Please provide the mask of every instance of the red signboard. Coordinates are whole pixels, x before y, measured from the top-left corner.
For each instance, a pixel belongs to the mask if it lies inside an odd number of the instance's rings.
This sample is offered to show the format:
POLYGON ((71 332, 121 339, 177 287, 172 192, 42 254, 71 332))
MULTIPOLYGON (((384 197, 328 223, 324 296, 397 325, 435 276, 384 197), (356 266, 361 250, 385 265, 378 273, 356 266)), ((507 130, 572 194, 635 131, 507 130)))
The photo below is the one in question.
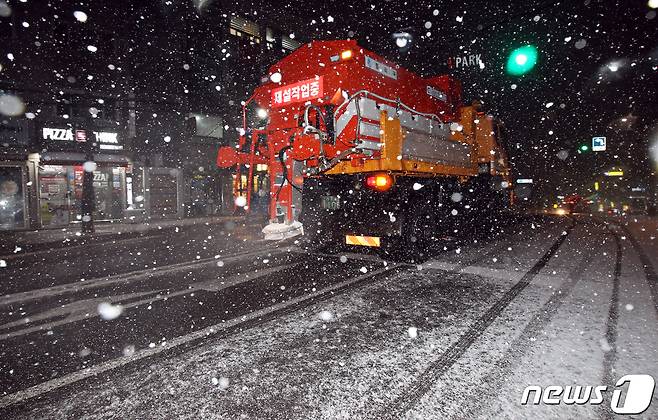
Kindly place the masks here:
POLYGON ((76 130, 75 133, 75 138, 77 142, 86 142, 86 131, 84 130, 76 130))
POLYGON ((302 81, 273 89, 271 93, 271 99, 272 107, 281 107, 293 103, 304 102, 322 97, 323 93, 323 77, 321 76, 315 78, 302 81))

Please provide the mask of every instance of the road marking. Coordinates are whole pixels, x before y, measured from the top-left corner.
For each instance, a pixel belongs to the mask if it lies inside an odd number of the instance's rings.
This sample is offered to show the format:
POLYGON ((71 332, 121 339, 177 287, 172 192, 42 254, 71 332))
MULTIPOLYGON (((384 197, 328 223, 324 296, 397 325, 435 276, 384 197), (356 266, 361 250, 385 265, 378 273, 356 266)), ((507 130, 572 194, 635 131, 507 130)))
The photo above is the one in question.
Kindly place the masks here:
POLYGON ((12 328, 23 325, 28 327, 7 333, 0 336, 0 341, 29 334, 34 332, 50 330, 55 327, 72 323, 86 319, 98 317, 98 304, 108 301, 113 304, 120 304, 124 310, 146 304, 151 304, 163 300, 167 300, 175 297, 193 293, 200 290, 214 292, 246 282, 254 280, 279 271, 299 265, 301 263, 294 263, 261 270, 255 274, 249 275, 249 273, 232 276, 225 280, 216 279, 193 283, 186 288, 167 293, 163 290, 155 290, 144 292, 94 298, 77 301, 31 316, 28 323, 22 319, 0 326, 0 330, 12 328), (46 323, 34 325, 34 321, 39 321, 66 315, 64 319, 46 323), (121 304, 121 301, 150 294, 150 297, 125 304, 121 304))
MULTIPOLYGON (((24 326, 25 328, 0 335, 0 341, 42 330, 48 330, 59 325, 63 325, 92 317, 98 316, 98 305, 103 302, 108 302, 115 303, 125 300, 150 295, 157 294, 163 290, 151 291, 125 294, 109 297, 98 297, 76 301, 60 306, 55 307, 29 317, 29 322, 24 318, 0 326, 0 330, 4 330, 11 329, 18 326, 24 326), (35 325, 35 322, 47 320, 51 318, 58 318, 64 317, 56 321, 35 325)), ((127 308, 157 300, 157 295, 155 298, 144 299, 121 306, 127 308)), ((174 297, 173 293, 164 297, 174 297)))
POLYGON ((79 282, 60 285, 6 295, 0 297, 0 307, 14 303, 61 295, 71 291, 76 292, 83 290, 115 284, 141 280, 148 278, 153 275, 169 274, 184 271, 190 268, 194 268, 216 264, 220 260, 224 262, 230 262, 244 258, 265 255, 274 251, 278 253, 290 252, 291 247, 277 248, 271 247, 263 249, 227 255, 219 259, 213 257, 197 260, 150 268, 112 276, 96 278, 79 282))
POLYGON ((249 314, 220 323, 186 335, 177 337, 169 341, 165 345, 141 350, 130 356, 124 356, 57 378, 53 379, 31 387, 6 396, 0 399, 0 408, 2 408, 34 398, 57 389, 74 383, 121 367, 133 362, 141 360, 158 354, 164 351, 213 335, 217 334, 244 323, 251 321, 256 321, 271 314, 288 309, 303 303, 323 296, 387 272, 394 273, 398 267, 397 263, 392 265, 327 287, 309 294, 297 297, 253 312, 249 314))
POLYGON ((163 235, 155 235, 127 238, 115 238, 111 240, 100 242, 95 242, 59 247, 27 252, 22 253, 22 252, 0 256, 0 259, 9 260, 19 258, 35 256, 42 254, 48 254, 68 250, 72 250, 84 247, 90 247, 101 246, 111 244, 115 244, 120 241, 122 245, 131 242, 137 242, 154 238, 163 235))
POLYGON ((202 290, 212 292, 217 292, 222 290, 248 281, 252 281, 268 275, 294 267, 302 263, 300 262, 290 264, 286 264, 278 266, 266 268, 261 268, 254 272, 239 273, 224 279, 213 279, 201 281, 190 284, 195 290, 202 290))

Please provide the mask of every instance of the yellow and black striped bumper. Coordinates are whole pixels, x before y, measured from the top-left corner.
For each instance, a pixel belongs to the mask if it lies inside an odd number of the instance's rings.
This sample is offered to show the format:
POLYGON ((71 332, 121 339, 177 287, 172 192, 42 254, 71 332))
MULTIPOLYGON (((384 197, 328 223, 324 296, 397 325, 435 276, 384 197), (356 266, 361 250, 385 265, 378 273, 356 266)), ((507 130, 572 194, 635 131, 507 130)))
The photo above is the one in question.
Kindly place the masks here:
POLYGON ((345 240, 347 245, 353 245, 373 247, 381 247, 381 241, 380 237, 367 236, 357 235, 346 235, 345 240))

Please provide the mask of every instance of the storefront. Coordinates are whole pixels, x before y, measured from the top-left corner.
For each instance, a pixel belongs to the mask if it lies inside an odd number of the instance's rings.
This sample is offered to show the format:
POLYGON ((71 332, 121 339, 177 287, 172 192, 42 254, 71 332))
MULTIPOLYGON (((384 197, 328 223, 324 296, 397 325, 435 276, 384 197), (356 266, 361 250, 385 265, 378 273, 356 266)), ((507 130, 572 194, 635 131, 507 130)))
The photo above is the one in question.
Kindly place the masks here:
POLYGON ((123 148, 120 133, 106 130, 85 130, 45 125, 39 129, 42 144, 48 151, 40 155, 37 175, 39 219, 42 227, 62 226, 81 221, 82 217, 83 175, 85 171, 93 172, 93 186, 95 201, 94 220, 99 221, 119 220, 123 218, 127 205, 126 175, 131 173, 130 160, 122 154, 123 148))
MULTIPOLYGON (((40 218, 42 226, 60 226, 81 220, 82 182, 84 171, 83 163, 76 162, 72 164, 43 164, 39 166, 39 198, 40 218)), ((118 166, 118 162, 113 164, 97 164, 93 174, 93 184, 95 199, 94 219, 98 221, 122 219, 126 208, 126 174, 127 166, 118 166)))
POLYGON ((9 132, 13 126, 4 123, 2 137, 11 148, 7 148, 0 164, 0 230, 34 229, 64 226, 82 221, 81 211, 83 191, 83 175, 85 170, 93 172, 93 189, 95 201, 94 220, 99 221, 123 220, 132 203, 131 186, 132 165, 124 150, 122 133, 114 128, 75 129, 60 122, 36 124, 28 129, 9 132))

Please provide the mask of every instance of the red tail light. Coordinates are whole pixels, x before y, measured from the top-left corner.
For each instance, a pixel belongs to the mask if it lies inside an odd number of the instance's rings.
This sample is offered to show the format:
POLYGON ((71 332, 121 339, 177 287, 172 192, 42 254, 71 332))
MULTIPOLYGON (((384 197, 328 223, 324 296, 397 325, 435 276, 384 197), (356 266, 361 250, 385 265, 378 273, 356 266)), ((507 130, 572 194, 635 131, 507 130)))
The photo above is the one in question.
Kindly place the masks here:
POLYGON ((383 192, 389 190, 393 184, 393 178, 389 174, 383 173, 379 173, 377 174, 372 174, 367 176, 365 180, 365 185, 369 188, 378 191, 383 192))

